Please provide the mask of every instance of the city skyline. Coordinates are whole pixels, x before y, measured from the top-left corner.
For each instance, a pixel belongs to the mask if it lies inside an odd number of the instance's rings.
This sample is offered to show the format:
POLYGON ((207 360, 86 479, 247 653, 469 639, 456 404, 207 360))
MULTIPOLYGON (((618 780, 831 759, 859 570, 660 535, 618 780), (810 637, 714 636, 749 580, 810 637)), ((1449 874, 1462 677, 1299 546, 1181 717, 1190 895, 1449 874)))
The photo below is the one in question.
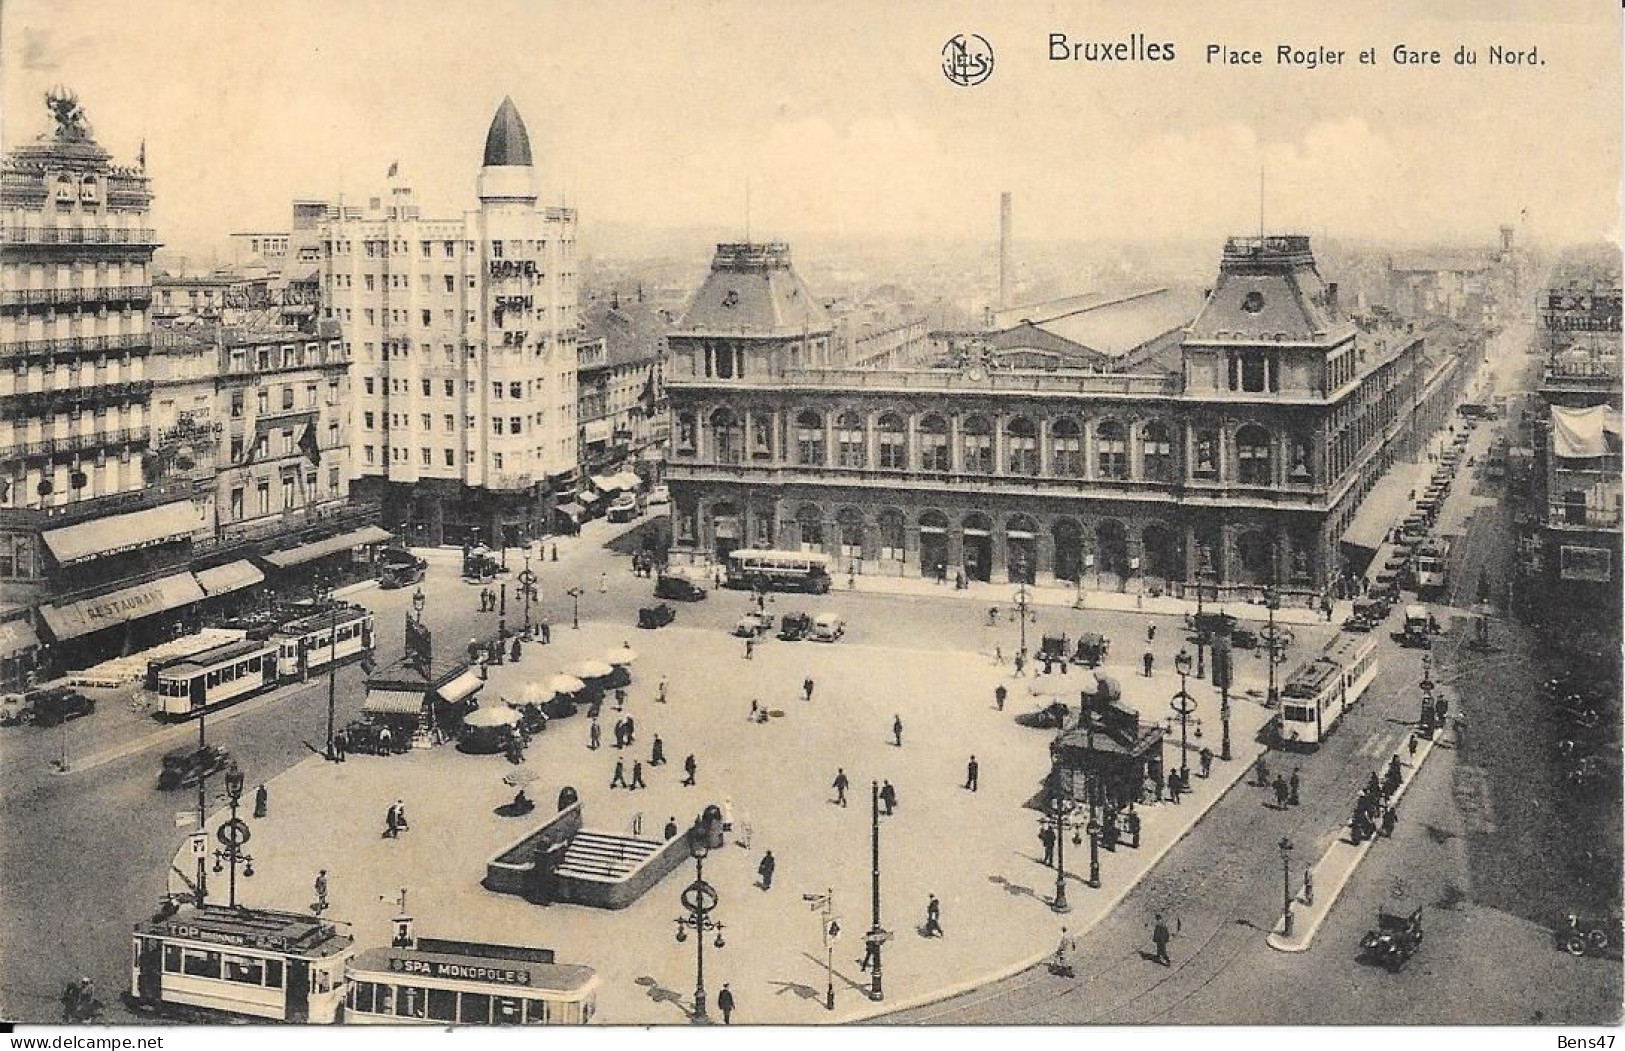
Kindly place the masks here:
POLYGON ((133 160, 144 142, 155 189, 154 221, 167 245, 187 253, 217 246, 230 230, 285 228, 291 198, 344 196, 357 204, 380 192, 395 161, 431 216, 454 216, 472 205, 481 134, 494 105, 510 93, 530 122, 545 199, 579 207, 585 226, 736 229, 756 239, 809 235, 991 239, 999 191, 1017 195, 1017 237, 1111 241, 1221 236, 1257 227, 1413 243, 1483 240, 1498 223, 1520 223, 1522 239, 1542 244, 1618 238, 1618 190, 1594 151, 1619 149, 1618 57, 1604 27, 1609 13, 1577 4, 1534 25, 1454 5, 1424 22, 1391 6, 1360 13, 1238 10, 1202 22, 1172 6, 982 13, 949 5, 888 25, 850 4, 765 14, 722 2, 691 6, 650 19, 633 3, 573 12, 560 6, 484 5, 453 21, 419 5, 350 5, 332 12, 292 3, 269 13, 243 5, 155 5, 103 35, 103 3, 37 4, 24 1, 7 8, 5 98, 8 146, 46 130, 42 92, 61 82, 77 92, 101 141, 121 160, 133 160), (1232 69, 1204 62, 1210 41, 1270 50, 1277 39, 1355 50, 1406 41, 1445 52, 1444 68, 1232 69), (1181 55, 1172 67, 1051 62, 1043 50, 1049 33, 1173 40, 1181 55), (938 68, 942 39, 973 29, 996 43, 999 68, 984 86, 951 86, 938 68), (1456 44, 1538 43, 1551 58, 1539 69, 1450 68, 1456 44), (436 82, 434 107, 405 104, 425 77, 436 82), (1517 135, 1483 136, 1491 118, 1517 135), (563 42, 616 41, 609 49, 563 42))

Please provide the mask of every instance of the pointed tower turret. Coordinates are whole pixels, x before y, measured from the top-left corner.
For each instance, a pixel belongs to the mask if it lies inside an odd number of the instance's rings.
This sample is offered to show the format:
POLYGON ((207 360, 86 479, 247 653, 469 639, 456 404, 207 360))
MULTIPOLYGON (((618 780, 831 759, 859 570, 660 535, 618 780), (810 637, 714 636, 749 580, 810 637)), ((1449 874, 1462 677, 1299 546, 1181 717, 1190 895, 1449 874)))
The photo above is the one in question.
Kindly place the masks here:
POLYGON ((491 122, 485 142, 483 164, 478 181, 478 195, 483 200, 509 200, 533 203, 538 196, 535 187, 535 172, 528 132, 517 108, 510 97, 505 97, 491 122))

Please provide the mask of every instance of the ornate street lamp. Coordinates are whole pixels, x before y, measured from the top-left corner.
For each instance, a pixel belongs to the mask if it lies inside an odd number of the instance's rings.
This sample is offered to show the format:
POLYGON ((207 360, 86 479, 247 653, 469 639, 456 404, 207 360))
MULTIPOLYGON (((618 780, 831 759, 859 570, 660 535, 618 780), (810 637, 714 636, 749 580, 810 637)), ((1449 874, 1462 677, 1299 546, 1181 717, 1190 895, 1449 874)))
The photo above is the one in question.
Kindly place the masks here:
POLYGON ((696 1025, 709 1023, 704 982, 704 951, 707 932, 715 932, 714 947, 720 950, 726 945, 722 933, 725 925, 709 917, 721 901, 716 889, 703 879, 703 862, 709 851, 701 831, 697 828, 690 831, 688 839, 689 850, 696 863, 696 880, 681 892, 680 901, 688 915, 676 917, 676 940, 680 943, 686 941, 690 928, 695 932, 696 948, 696 979, 692 1020, 696 1025))
POLYGON ((882 946, 892 935, 882 927, 881 916, 880 818, 878 782, 872 781, 871 792, 871 864, 872 918, 871 927, 865 934, 866 954, 871 962, 869 999, 877 1003, 883 999, 882 966, 882 946))
POLYGON ((573 605, 572 612, 572 629, 579 629, 579 598, 585 592, 579 587, 572 587, 566 591, 567 595, 572 598, 573 605))
POLYGON ((1188 782, 1188 723, 1190 715, 1198 708, 1196 701, 1187 691, 1187 680, 1191 667, 1191 660, 1188 652, 1182 649, 1175 659, 1175 666, 1180 678, 1180 689, 1171 700, 1170 706, 1175 715, 1179 716, 1181 733, 1180 780, 1182 789, 1188 782))
POLYGON ((1281 605, 1280 595, 1273 584, 1265 589, 1264 594, 1268 615, 1267 633, 1268 671, 1267 706, 1273 709, 1278 706, 1279 698, 1276 668, 1281 656, 1282 645, 1276 629, 1275 614, 1281 605))
POLYGON ((1283 837, 1278 844, 1283 863, 1283 935, 1289 937, 1293 934, 1293 921, 1291 879, 1291 855, 1295 848, 1291 838, 1283 837))
MULTIPOLYGON (((1074 845, 1082 845, 1080 830, 1085 826, 1085 822, 1077 813, 1076 803, 1066 799, 1060 788, 1060 781, 1052 771, 1051 784, 1051 811, 1040 815, 1040 827, 1054 830, 1056 853, 1056 882, 1052 908, 1055 913, 1065 913, 1071 911, 1066 893, 1065 842, 1068 832, 1074 833, 1074 845)), ((1094 852, 1092 842, 1092 857, 1090 887, 1099 887, 1098 854, 1094 852)))
POLYGON ((247 824, 238 817, 238 810, 245 783, 245 777, 241 770, 233 764, 225 774, 230 813, 230 818, 218 831, 217 836, 225 847, 214 852, 215 862, 213 871, 217 874, 229 865, 228 906, 236 909, 236 878, 238 865, 243 864, 245 879, 253 876, 253 857, 240 849, 252 837, 247 824))
POLYGON ((414 591, 411 601, 412 607, 417 621, 421 624, 423 611, 426 605, 426 597, 420 584, 414 591))

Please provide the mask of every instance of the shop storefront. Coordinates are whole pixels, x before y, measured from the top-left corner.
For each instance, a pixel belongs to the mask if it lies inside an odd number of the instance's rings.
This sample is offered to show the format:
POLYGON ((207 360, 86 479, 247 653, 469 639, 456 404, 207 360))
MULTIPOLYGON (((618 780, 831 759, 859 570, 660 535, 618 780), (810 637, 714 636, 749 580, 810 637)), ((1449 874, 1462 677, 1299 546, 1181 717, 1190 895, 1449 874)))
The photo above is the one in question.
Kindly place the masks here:
POLYGON ((180 613, 207 597, 191 572, 181 572, 83 599, 42 606, 38 613, 56 643, 56 662, 59 668, 76 667, 99 660, 110 652, 127 654, 178 634, 182 626, 180 613))

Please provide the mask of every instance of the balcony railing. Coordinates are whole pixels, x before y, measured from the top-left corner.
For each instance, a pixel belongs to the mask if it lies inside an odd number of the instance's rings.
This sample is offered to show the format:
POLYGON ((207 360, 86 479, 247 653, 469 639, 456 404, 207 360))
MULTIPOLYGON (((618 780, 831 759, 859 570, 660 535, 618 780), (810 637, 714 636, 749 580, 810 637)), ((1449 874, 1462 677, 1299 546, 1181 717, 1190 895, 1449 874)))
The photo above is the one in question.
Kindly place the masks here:
MULTIPOLYGON (((116 430, 47 437, 18 443, 15 447, 16 455, 26 458, 35 458, 53 455, 146 442, 148 437, 144 428, 125 428, 116 430)), ((0 458, 4 458, 6 451, 0 446, 0 458)))
POLYGON ((1548 522, 1551 527, 1585 529, 1619 529, 1622 523, 1622 512, 1619 508, 1598 507, 1552 501, 1549 505, 1548 522))
POLYGON ((977 380, 960 371, 916 369, 809 368, 778 375, 721 380, 676 376, 667 377, 667 387, 726 385, 732 387, 777 389, 787 387, 825 387, 840 390, 884 390, 981 393, 1102 394, 1153 396, 1179 394, 1180 382, 1177 376, 1141 374, 1078 374, 1023 371, 987 373, 977 380))
POLYGON ((27 390, 0 394, 0 404, 20 408, 24 413, 34 411, 39 407, 85 402, 104 402, 134 400, 149 397, 154 383, 150 380, 133 380, 120 382, 83 385, 71 383, 59 385, 53 384, 38 390, 27 390))
POLYGON ((0 241, 10 244, 125 245, 154 245, 158 243, 155 230, 147 228, 124 228, 33 227, 0 226, 0 241))
POLYGON ((136 302, 150 302, 152 295, 151 286, 97 286, 95 287, 43 289, 16 289, 0 290, 0 306, 28 306, 85 303, 136 302))
POLYGON ((63 354, 93 351, 118 351, 150 348, 152 338, 149 332, 127 334, 74 336, 0 342, 0 359, 36 354, 56 353, 63 354))

